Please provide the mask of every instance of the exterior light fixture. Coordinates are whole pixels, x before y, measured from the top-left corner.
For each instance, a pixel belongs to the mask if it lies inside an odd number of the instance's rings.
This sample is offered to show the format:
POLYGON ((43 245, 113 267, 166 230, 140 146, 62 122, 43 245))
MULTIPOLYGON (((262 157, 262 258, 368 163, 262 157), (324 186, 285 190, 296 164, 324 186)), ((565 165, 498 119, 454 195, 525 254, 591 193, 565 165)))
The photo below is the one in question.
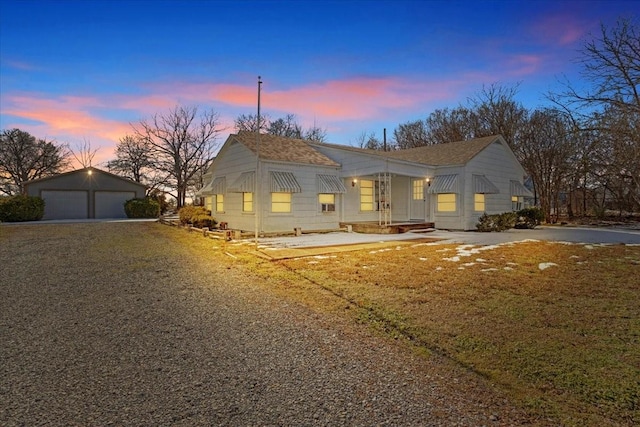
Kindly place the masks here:
POLYGON ((431 180, 428 176, 425 181, 426 181, 427 186, 429 186, 429 188, 431 184, 431 180))
POLYGON ((357 179, 354 178, 351 183, 352 187, 356 187, 355 186, 357 182, 357 179))

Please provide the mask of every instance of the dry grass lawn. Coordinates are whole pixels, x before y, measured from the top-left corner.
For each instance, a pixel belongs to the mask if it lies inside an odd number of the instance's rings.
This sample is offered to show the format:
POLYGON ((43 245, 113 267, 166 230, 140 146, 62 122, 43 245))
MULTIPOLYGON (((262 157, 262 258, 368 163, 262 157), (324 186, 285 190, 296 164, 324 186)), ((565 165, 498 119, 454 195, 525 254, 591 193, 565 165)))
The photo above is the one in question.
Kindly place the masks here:
POLYGON ((359 318, 390 334, 410 339, 415 345, 449 358, 487 378, 508 394, 537 419, 557 419, 562 425, 638 425, 640 421, 640 247, 628 246, 575 245, 540 242, 524 242, 494 247, 482 247, 420 244, 278 261, 279 265, 361 307, 359 318))
MULTIPOLYGON (((329 311, 370 325, 379 331, 408 344, 426 357, 442 356, 481 376, 531 416, 532 425, 640 425, 640 247, 527 242, 491 247, 478 247, 422 243, 404 244, 284 260, 272 261, 256 256, 253 245, 228 243, 201 237, 200 233, 170 232, 177 243, 190 248, 190 257, 207 257, 206 262, 217 264, 221 271, 232 269, 235 273, 248 275, 273 291, 322 311, 329 311)), ((157 233, 161 225, 147 226, 157 233)))

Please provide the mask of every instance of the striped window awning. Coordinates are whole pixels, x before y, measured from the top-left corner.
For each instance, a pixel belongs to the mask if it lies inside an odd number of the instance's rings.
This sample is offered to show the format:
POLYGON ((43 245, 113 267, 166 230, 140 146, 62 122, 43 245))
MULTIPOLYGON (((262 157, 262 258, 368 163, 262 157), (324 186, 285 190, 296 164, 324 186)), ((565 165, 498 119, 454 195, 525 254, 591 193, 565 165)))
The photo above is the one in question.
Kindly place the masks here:
POLYGON ((212 189, 212 182, 209 182, 209 183, 196 192, 196 196, 200 197, 205 196, 211 195, 213 194, 212 189))
POLYGON ((228 189, 229 192, 244 193, 250 193, 254 192, 255 186, 255 172, 251 171, 252 172, 243 172, 233 183, 228 189))
POLYGON ((474 193, 479 194, 497 194, 501 191, 488 179, 483 175, 473 175, 473 179, 474 193))
POLYGON ((443 175, 435 176, 431 184, 428 188, 427 192, 431 194, 452 193, 458 193, 458 174, 453 174, 451 175, 443 175))
POLYGON ((528 189, 521 183, 520 182, 515 180, 511 180, 510 182, 511 196, 533 197, 533 193, 528 189))
POLYGON ((211 184, 211 193, 214 194, 224 194, 226 189, 226 177, 215 177, 211 184))
POLYGON ((270 192, 281 192, 296 193, 303 192, 293 173, 289 172, 270 172, 270 192))
POLYGON ((333 175, 317 174, 318 182, 318 193, 346 193, 346 189, 341 179, 333 175))

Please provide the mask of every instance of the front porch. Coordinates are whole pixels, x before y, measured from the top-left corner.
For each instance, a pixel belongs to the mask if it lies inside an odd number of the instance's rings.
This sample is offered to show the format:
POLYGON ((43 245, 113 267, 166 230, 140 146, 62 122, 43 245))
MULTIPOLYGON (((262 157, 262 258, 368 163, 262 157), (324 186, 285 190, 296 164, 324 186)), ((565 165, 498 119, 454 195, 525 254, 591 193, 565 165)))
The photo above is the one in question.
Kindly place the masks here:
POLYGON ((359 221, 355 222, 340 222, 339 226, 342 229, 350 229, 354 232, 369 234, 400 234, 410 231, 425 230, 433 230, 436 225, 432 222, 415 221, 403 222, 393 222, 385 225, 374 221, 359 221))

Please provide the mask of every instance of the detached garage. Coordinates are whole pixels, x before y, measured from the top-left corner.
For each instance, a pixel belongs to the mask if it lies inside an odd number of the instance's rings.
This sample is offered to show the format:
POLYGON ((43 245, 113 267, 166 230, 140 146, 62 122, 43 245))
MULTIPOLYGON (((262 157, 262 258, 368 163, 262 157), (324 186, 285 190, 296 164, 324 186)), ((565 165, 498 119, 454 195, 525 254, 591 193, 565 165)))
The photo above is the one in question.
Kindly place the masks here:
POLYGON ((45 202, 45 211, 43 220, 59 219, 116 218, 126 218, 124 203, 128 200, 135 198, 144 198, 147 189, 144 185, 92 167, 90 167, 50 177, 31 181, 25 183, 25 188, 28 195, 41 197, 45 202))

